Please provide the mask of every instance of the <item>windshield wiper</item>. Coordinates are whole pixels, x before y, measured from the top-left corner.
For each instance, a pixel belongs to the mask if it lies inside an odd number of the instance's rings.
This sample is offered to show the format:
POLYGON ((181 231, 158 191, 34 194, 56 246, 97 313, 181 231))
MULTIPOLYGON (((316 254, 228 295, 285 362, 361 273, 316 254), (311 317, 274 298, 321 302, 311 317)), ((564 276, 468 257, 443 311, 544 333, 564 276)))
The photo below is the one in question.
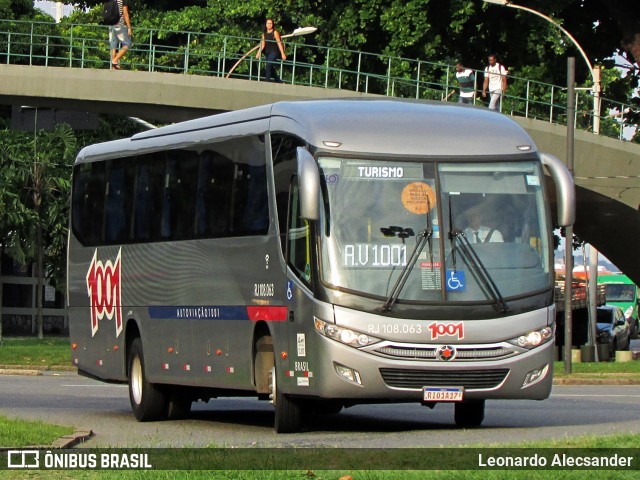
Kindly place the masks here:
MULTIPOLYGON (((495 304, 498 306, 501 313, 509 312, 509 308, 497 286, 484 264, 471 244, 464 233, 458 229, 452 228, 449 234, 452 244, 452 252, 455 252, 455 241, 459 237, 462 252, 467 259, 467 263, 471 265, 477 273, 484 287, 484 290, 488 292, 495 304)), ((454 270, 456 269, 454 259, 454 270)), ((455 253, 451 254, 455 257, 455 253)))
POLYGON ((460 245, 467 259, 467 263, 471 265, 477 273, 483 284, 485 292, 488 292, 494 302, 502 313, 508 312, 509 308, 490 274, 465 235, 464 232, 454 227, 451 193, 448 198, 449 214, 449 224, 450 228, 449 235, 452 251, 452 264, 454 271, 457 271, 456 258, 456 238, 461 237, 460 245))
POLYGON ((429 248, 431 260, 431 265, 433 265, 433 255, 431 239, 433 232, 430 213, 431 209, 430 198, 427 196, 426 228, 417 235, 415 246, 409 258, 388 297, 380 310, 384 313, 389 312, 397 300, 410 274, 417 259, 424 248, 425 244, 429 243, 429 248))

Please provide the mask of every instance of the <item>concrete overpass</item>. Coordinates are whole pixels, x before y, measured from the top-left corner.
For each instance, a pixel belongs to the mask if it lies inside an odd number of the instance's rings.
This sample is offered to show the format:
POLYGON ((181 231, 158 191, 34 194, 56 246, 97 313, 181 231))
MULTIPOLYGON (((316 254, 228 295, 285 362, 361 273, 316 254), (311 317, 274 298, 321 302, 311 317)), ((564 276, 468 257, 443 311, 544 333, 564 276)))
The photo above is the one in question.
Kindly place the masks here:
MULTIPOLYGON (((352 91, 269 83, 216 77, 147 72, 10 65, 0 65, 0 105, 23 105, 97 112, 139 117, 149 121, 174 122, 278 101, 317 98, 366 96, 352 91)), ((592 244, 640 285, 640 260, 636 257, 640 236, 640 145, 594 135, 588 132, 576 131, 574 174, 577 186, 578 205, 575 232, 582 239, 592 244)), ((566 127, 532 119, 514 117, 528 131, 540 149, 566 159, 566 127)))

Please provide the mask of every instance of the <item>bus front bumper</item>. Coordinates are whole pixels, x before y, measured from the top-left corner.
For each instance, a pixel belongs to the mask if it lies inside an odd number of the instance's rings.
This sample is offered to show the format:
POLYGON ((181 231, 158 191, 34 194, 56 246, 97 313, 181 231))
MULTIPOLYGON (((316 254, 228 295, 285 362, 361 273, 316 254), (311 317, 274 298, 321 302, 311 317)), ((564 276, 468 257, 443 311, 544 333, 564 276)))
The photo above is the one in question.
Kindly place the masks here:
POLYGON ((552 385, 554 350, 553 340, 531 350, 501 360, 483 361, 465 361, 411 360, 388 358, 346 346, 322 336, 318 343, 319 349, 310 390, 295 388, 289 393, 300 395, 310 393, 321 398, 350 400, 357 404, 359 399, 367 401, 423 402, 425 389, 431 387, 463 387, 464 399, 529 399, 542 400, 549 396, 552 385))

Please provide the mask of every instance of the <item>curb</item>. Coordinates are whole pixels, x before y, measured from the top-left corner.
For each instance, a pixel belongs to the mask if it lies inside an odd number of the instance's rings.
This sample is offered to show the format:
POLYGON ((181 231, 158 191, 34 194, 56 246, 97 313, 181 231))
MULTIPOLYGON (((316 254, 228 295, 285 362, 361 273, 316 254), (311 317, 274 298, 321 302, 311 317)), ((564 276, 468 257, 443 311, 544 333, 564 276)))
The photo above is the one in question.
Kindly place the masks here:
POLYGON ((32 365, 10 365, 0 364, 0 370, 8 369, 11 370, 32 370, 44 372, 55 371, 76 371, 78 367, 72 366, 57 366, 53 367, 49 366, 41 366, 43 367, 32 365))
MULTIPOLYGON (((17 448, 17 449, 22 450, 28 449, 33 450, 65 449, 72 448, 78 444, 90 439, 95 433, 90 430, 88 431, 77 431, 71 434, 59 438, 50 445, 31 445, 17 448)), ((11 450, 15 450, 16 447, 0 447, 0 452, 11 450)))
POLYGON ((42 370, 27 369, 17 368, 0 368, 0 375, 12 375, 35 376, 42 376, 42 370))
POLYGON ((52 443, 51 448, 58 449, 64 449, 71 448, 90 439, 94 435, 93 431, 89 430, 90 431, 77 431, 72 434, 61 437, 52 443))
POLYGON ((72 366, 43 367, 20 365, 0 365, 0 375, 13 375, 36 376, 41 376, 45 374, 51 374, 73 372, 77 372, 77 368, 72 366))

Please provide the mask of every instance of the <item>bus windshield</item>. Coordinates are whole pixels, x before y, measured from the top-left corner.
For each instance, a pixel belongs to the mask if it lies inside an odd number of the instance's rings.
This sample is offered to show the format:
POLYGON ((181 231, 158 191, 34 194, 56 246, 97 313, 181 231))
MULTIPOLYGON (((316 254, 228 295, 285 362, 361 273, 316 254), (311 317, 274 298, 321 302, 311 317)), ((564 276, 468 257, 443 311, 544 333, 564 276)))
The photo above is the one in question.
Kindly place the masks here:
POLYGON ((551 288, 549 233, 546 226, 547 212, 543 197, 541 168, 535 161, 473 163, 397 161, 333 158, 319 158, 325 203, 321 250, 322 280, 330 286, 369 296, 387 298, 401 275, 407 276, 397 297, 403 303, 442 302, 479 302, 496 303, 504 298, 519 296, 551 288), (415 244, 426 238, 419 249, 415 244), (410 257, 417 251, 414 261, 410 257))
POLYGON ((606 302, 631 302, 635 300, 635 292, 636 286, 632 284, 606 284, 606 302))

